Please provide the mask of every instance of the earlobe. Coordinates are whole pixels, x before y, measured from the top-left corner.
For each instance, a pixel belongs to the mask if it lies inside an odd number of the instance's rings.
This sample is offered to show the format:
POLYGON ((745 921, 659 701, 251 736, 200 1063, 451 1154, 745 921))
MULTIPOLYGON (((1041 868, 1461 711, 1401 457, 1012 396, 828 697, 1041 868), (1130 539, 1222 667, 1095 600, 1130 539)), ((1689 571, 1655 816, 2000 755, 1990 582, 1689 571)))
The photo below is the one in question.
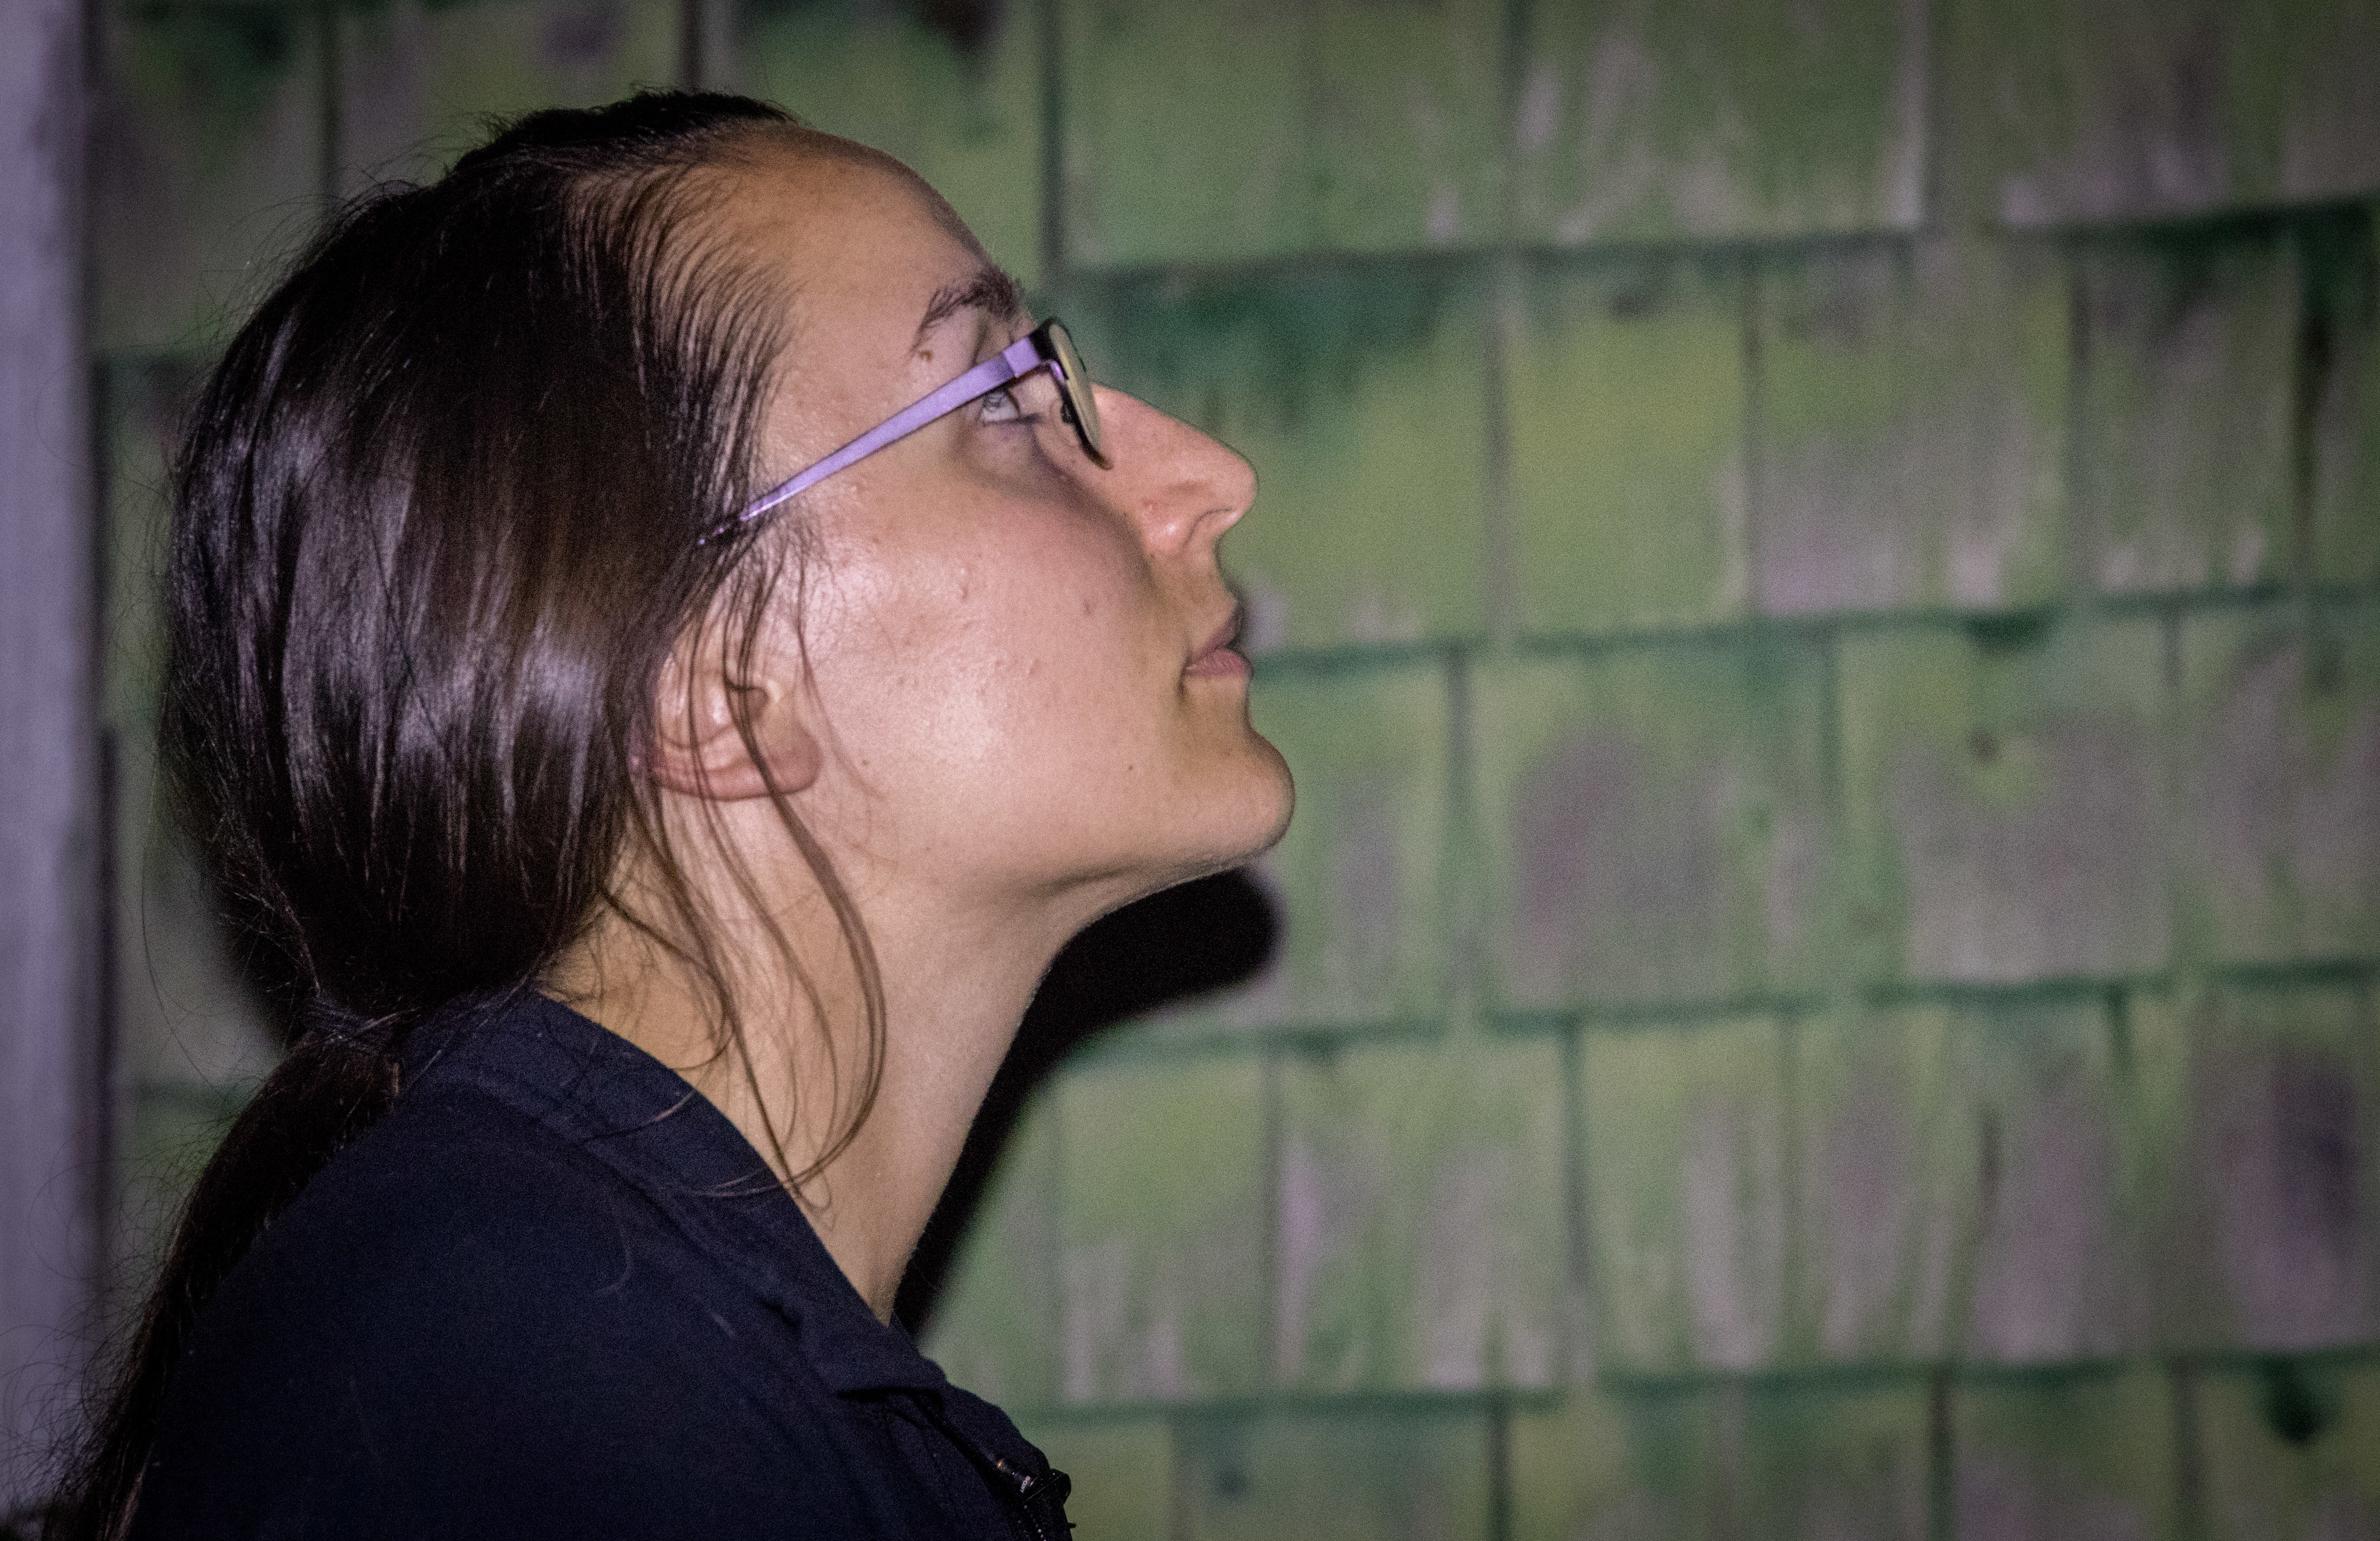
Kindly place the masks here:
POLYGON ((707 670, 689 686, 683 657, 673 655, 657 687, 654 742, 645 768, 655 782, 674 793, 717 801, 737 801, 777 794, 795 795, 814 784, 822 764, 821 742, 804 717, 802 692, 778 681, 733 682, 717 670, 707 670))

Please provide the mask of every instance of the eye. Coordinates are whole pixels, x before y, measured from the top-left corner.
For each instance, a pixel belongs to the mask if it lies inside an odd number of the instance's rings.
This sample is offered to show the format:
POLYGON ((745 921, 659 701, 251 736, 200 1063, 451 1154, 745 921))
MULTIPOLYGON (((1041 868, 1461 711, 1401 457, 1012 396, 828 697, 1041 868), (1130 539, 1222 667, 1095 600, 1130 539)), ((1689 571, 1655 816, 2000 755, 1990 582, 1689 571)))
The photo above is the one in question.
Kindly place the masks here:
POLYGON ((1053 420, 1061 402, 1056 383, 1046 370, 1036 370, 991 391, 979 399, 980 421, 1015 424, 1053 420))

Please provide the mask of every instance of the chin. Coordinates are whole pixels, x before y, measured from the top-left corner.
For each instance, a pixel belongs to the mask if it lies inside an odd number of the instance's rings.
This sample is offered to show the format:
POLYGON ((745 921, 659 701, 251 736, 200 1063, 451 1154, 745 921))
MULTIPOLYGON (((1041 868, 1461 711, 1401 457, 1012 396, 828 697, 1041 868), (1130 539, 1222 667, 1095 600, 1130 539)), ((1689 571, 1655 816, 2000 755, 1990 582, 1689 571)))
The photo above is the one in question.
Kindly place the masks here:
POLYGON ((1164 802, 1161 821, 1152 826, 1134 819, 1134 832, 1114 829, 1123 847, 1109 845, 1110 856, 1056 878, 1054 888, 1073 890, 1092 899, 1096 907, 1082 917, 1081 924, 1168 888, 1242 867, 1274 846, 1287 831, 1294 804, 1293 783, 1285 761, 1269 742, 1250 732, 1245 746, 1201 768, 1199 773, 1177 781, 1175 793, 1164 802))
POLYGON ((1271 770, 1269 807, 1270 817, 1260 837, 1237 860, 1243 863, 1269 850, 1284 837, 1289 828, 1294 812, 1295 794, 1293 780, 1284 758, 1269 741, 1253 734, 1271 770))
POLYGON ((1276 845, 1288 831, 1295 803, 1294 785, 1285 760, 1269 742, 1250 732, 1247 751, 1234 758, 1228 791, 1220 787, 1210 802, 1203 802, 1198 819, 1199 854, 1158 887, 1166 886, 1243 866, 1276 845))

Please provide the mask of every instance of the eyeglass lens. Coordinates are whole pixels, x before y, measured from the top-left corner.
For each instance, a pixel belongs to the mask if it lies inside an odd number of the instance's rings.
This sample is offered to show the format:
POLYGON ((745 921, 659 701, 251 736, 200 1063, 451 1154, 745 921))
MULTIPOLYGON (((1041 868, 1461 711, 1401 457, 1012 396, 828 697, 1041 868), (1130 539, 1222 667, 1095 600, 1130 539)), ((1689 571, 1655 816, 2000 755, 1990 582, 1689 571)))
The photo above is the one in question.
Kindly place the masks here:
POLYGON ((1095 463, 1104 468, 1111 464, 1105 453, 1091 380, 1062 323, 1051 318, 1043 328, 1059 367, 1062 407, 1067 419, 1074 425, 1087 453, 1095 463))

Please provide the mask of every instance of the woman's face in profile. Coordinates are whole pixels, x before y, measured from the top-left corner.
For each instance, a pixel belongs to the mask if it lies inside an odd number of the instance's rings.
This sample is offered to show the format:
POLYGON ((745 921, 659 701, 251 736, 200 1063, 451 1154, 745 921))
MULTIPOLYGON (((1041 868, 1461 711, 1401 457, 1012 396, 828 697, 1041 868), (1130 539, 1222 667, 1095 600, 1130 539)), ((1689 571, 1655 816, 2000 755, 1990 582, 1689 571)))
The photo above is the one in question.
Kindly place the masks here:
MULTIPOLYGON (((1078 892, 1102 906, 1245 858, 1277 840, 1291 809, 1290 780, 1279 754, 1248 725, 1246 663, 1230 649, 1238 617, 1217 564, 1218 539, 1248 510, 1256 487, 1249 466, 1220 443, 1120 392, 1098 392, 1110 469, 1094 464, 1059 414, 1056 386, 1043 370, 965 406, 819 484, 790 510, 816 538, 801 616, 824 758, 808 803, 828 833, 866 859, 915 868, 992 905, 1078 892)), ((809 465, 1030 330, 1014 291, 939 200, 888 162, 774 151, 738 196, 734 216, 792 299, 787 351, 763 426, 760 486, 809 465)))

